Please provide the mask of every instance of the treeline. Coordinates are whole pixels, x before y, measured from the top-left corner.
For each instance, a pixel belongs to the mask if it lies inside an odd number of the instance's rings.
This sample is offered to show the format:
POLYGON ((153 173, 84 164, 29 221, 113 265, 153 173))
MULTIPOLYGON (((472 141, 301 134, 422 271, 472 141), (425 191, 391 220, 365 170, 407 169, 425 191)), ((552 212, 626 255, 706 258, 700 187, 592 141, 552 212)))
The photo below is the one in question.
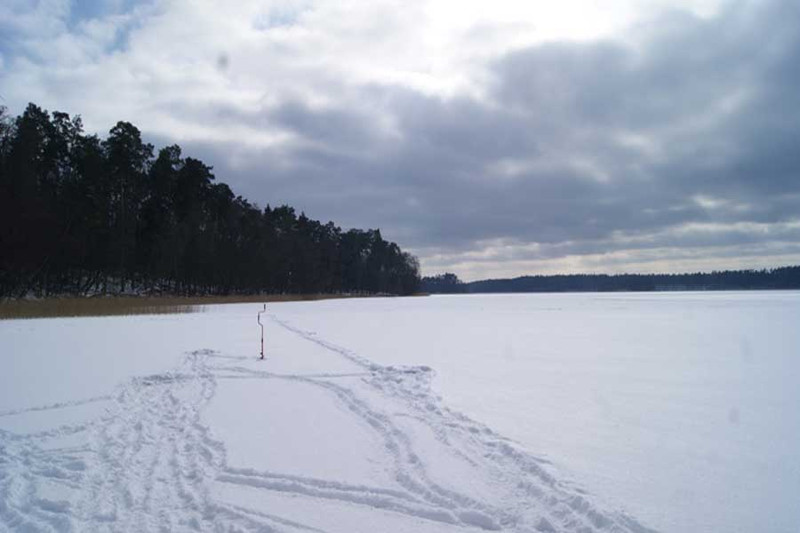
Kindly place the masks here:
POLYGON ((624 291, 743 290, 800 289, 800 265, 773 269, 718 271, 707 273, 659 274, 620 274, 616 275, 592 274, 533 276, 525 276, 512 279, 496 279, 463 283, 453 274, 444 274, 439 276, 422 278, 421 289, 430 293, 518 293, 541 292, 601 292, 624 291))
POLYGON ((379 230, 342 230, 332 223, 323 224, 285 206, 261 209, 236 194, 224 183, 216 182, 211 168, 198 159, 183 156, 179 145, 164 147, 155 156, 153 146, 142 141, 139 129, 127 122, 118 122, 104 139, 84 133, 80 118, 59 112, 50 113, 30 103, 22 115, 13 118, 0 107, 0 298, 32 295, 118 293, 217 294, 244 293, 318 293, 349 292, 409 294, 418 290, 419 266, 416 258, 383 239, 379 230))
POLYGON ((420 285, 421 291, 425 293, 436 294, 456 294, 468 292, 467 285, 463 282, 454 273, 445 273, 439 275, 422 277, 420 285))

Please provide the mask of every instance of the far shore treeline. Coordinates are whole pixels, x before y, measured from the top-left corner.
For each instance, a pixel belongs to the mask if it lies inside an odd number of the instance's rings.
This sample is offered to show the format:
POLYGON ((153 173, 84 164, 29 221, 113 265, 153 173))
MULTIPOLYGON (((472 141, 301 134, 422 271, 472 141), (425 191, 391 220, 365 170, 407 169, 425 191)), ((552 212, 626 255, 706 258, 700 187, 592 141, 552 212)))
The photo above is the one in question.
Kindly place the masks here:
POLYGON ((493 279, 463 283, 453 272, 422 278, 421 289, 428 293, 450 294, 469 293, 520 293, 543 292, 600 292, 623 291, 691 291, 714 290, 773 290, 800 289, 800 266, 790 266, 771 269, 716 271, 709 273, 659 274, 619 274, 615 275, 597 274, 550 275, 525 276, 509 279, 493 279))
POLYGON ((58 111, 51 114, 31 103, 20 117, 12 117, 0 106, 0 297, 103 294, 172 294, 176 295, 276 293, 287 294, 332 293, 411 294, 419 288, 419 265, 417 259, 381 237, 380 230, 342 230, 331 222, 323 224, 286 206, 260 208, 234 193, 225 183, 215 181, 211 168, 198 159, 184 157, 178 145, 167 146, 154 154, 154 146, 143 142, 139 130, 129 122, 117 122, 105 139, 83 133, 81 119, 58 111))

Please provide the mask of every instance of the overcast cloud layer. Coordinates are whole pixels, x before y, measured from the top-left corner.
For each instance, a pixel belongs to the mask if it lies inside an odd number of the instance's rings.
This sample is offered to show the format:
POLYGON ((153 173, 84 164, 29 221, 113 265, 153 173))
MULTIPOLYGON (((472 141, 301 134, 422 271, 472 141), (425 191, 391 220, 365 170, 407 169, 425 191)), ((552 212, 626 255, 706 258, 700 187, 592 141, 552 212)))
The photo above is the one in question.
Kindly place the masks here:
POLYGON ((314 218, 332 220, 345 227, 381 227, 384 236, 419 255, 425 274, 451 270, 467 279, 553 272, 673 271, 800 264, 800 4, 794 0, 650 2, 644 11, 636 1, 533 3, 524 2, 264 1, 225 3, 199 0, 78 2, 10 0, 0 6, 0 102, 19 114, 27 102, 82 115, 88 131, 104 134, 118 119, 134 122, 157 147, 176 142, 189 154, 214 165, 216 175, 259 205, 289 203, 314 218))

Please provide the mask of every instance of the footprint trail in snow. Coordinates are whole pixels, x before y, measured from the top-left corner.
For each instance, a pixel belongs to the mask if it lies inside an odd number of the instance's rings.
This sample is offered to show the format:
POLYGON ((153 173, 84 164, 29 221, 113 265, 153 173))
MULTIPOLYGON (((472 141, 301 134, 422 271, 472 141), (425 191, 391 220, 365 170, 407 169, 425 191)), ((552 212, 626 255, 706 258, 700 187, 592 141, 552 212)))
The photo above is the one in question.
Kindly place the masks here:
POLYGON ((106 396, 3 412, 0 417, 18 417, 49 410, 77 410, 99 405, 106 407, 100 416, 87 416, 74 423, 27 433, 0 430, 0 531, 387 531, 650 532, 627 515, 602 509, 581 491, 558 480, 550 466, 484 426, 448 409, 431 391, 432 370, 426 367, 385 367, 273 317, 271 326, 285 353, 268 356, 266 363, 234 354, 200 350, 187 354, 171 372, 132 378, 106 396))

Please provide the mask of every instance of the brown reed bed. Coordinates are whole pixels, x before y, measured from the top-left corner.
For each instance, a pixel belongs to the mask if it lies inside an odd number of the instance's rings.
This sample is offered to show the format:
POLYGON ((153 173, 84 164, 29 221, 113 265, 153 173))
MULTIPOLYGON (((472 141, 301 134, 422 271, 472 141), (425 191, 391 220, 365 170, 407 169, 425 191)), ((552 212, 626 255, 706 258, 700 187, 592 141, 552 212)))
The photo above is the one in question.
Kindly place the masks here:
POLYGON ((202 312, 205 306, 219 304, 306 301, 358 297, 350 294, 319 294, 285 295, 276 295, 195 296, 191 297, 163 296, 150 296, 134 297, 130 296, 78 297, 62 297, 31 300, 14 300, 0 301, 0 319, 23 319, 64 317, 163 314, 202 312))

